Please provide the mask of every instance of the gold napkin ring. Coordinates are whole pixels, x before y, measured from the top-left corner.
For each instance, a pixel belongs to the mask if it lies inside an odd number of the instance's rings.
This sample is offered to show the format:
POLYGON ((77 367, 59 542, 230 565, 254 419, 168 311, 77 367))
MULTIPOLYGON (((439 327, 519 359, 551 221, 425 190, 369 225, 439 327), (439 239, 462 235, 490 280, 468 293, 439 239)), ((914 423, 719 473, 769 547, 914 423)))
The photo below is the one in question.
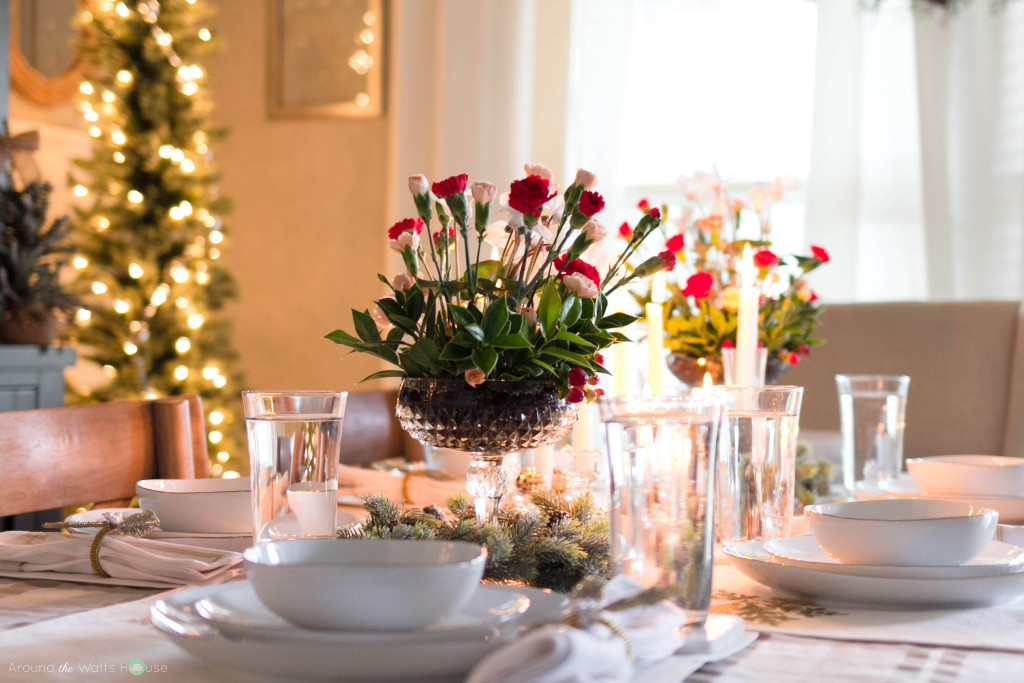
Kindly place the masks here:
POLYGON ((146 510, 128 516, 118 523, 107 520, 102 520, 95 522, 66 522, 44 523, 42 528, 67 530, 73 528, 99 528, 90 547, 90 565, 96 575, 105 578, 111 577, 101 566, 99 562, 99 552, 100 544, 104 536, 112 531, 116 531, 118 535, 140 538, 145 536, 159 526, 159 519, 153 511, 146 510))

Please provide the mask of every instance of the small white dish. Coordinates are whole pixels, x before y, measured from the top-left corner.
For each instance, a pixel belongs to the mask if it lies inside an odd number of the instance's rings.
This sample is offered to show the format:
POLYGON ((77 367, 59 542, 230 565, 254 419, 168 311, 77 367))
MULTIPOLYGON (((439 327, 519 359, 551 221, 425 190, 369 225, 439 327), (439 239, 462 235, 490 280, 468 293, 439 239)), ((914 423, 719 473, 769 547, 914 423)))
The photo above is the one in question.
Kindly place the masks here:
POLYGON ((994 540, 976 557, 964 565, 952 566, 883 566, 842 564, 828 555, 809 534, 769 540, 765 544, 765 551, 778 563, 820 571, 881 578, 938 579, 966 578, 1024 571, 1024 548, 994 540))
POLYGON ((859 500, 900 499, 940 499, 966 503, 995 509, 999 514, 1000 523, 1024 523, 1024 496, 966 495, 954 495, 950 494, 936 495, 924 493, 907 474, 896 479, 886 482, 881 487, 878 483, 862 481, 856 483, 854 494, 859 500))
POLYGON ((150 479, 137 482, 136 491, 140 508, 152 510, 160 520, 160 528, 165 531, 220 533, 252 533, 251 488, 250 478, 230 479, 150 479))
POLYGON ((247 549, 244 553, 249 577, 260 600, 275 614, 300 627, 314 629, 406 630, 425 627, 458 612, 470 599, 479 586, 485 568, 487 552, 483 546, 462 542, 367 539, 301 539, 265 542, 247 549))
POLYGON ((361 634, 347 642, 341 634, 329 648, 316 638, 297 640, 235 638, 226 636, 196 613, 196 603, 228 585, 181 589, 164 595, 153 604, 150 610, 151 621, 166 637, 189 653, 205 661, 231 670, 292 680, 298 675, 310 679, 343 680, 402 680, 425 679, 461 680, 477 662, 531 625, 552 621, 563 617, 568 604, 566 596, 535 588, 496 586, 497 590, 524 594, 531 603, 523 614, 505 623, 498 635, 482 634, 470 637, 456 636, 439 640, 435 637, 405 642, 397 648, 392 640, 378 638, 368 640, 361 634))
POLYGON ((528 609, 530 602, 526 595, 489 585, 481 585, 464 609, 439 623, 422 629, 405 631, 328 631, 300 629, 272 612, 260 601, 251 583, 244 581, 232 583, 196 602, 196 612, 226 635, 234 637, 304 640, 317 639, 327 642, 343 641, 352 642, 361 638, 369 640, 389 639, 397 643, 428 638, 449 639, 456 637, 471 637, 492 632, 503 623, 520 615, 528 609))
POLYGON ((921 490, 930 494, 1024 496, 1024 459, 987 455, 946 455, 907 460, 907 468, 911 477, 921 490))
POLYGON ((804 512, 812 536, 827 554, 845 564, 897 566, 941 566, 960 565, 969 561, 984 549, 992 539, 999 517, 995 510, 962 503, 933 499, 929 500, 885 500, 830 503, 806 506, 804 512))
POLYGON ((959 608, 988 605, 1010 600, 1024 594, 1024 571, 991 576, 944 579, 919 579, 867 577, 790 566, 776 562, 767 552, 763 541, 753 541, 725 547, 723 551, 730 563, 751 579, 775 590, 829 604, 842 605, 870 606, 876 609, 939 608, 959 608))

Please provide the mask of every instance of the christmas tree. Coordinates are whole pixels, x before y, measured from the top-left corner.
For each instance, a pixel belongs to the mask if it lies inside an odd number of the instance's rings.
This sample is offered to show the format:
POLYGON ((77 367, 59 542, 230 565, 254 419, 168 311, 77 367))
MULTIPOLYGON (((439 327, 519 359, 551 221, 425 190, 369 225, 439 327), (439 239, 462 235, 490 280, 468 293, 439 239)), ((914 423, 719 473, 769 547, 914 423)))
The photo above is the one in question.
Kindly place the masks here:
POLYGON ((79 106, 93 141, 91 158, 75 161, 74 194, 83 199, 76 213, 78 290, 88 306, 78 311, 78 324, 72 334, 82 356, 100 365, 108 382, 72 395, 72 402, 119 400, 195 393, 203 398, 213 474, 231 477, 248 471, 237 408, 240 384, 228 321, 220 313, 224 302, 235 294, 233 280, 218 263, 226 234, 220 217, 227 207, 217 190, 217 173, 212 163, 211 146, 218 134, 208 126, 210 106, 200 59, 211 48, 212 34, 201 22, 210 12, 203 0, 151 0, 131 3, 95 0, 78 15, 84 34, 83 47, 93 66, 82 86, 79 106))

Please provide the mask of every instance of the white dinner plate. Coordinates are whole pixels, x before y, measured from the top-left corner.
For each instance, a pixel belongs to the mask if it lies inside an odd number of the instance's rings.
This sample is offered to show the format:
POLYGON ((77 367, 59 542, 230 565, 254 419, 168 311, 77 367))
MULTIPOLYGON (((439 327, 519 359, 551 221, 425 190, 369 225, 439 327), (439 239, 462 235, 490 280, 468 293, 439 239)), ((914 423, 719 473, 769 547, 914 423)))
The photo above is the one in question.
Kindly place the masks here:
POLYGON ((770 540, 765 543, 765 551, 778 563, 812 570, 860 576, 883 578, 924 579, 947 579, 997 575, 1024 570, 1024 548, 994 540, 976 557, 962 566, 884 566, 849 564, 841 563, 827 554, 810 534, 770 540))
POLYGON ((235 638, 219 633, 215 627, 196 613, 196 604, 210 594, 210 587, 188 588, 173 592, 156 601, 150 609, 151 622, 176 644, 196 657, 227 668, 262 675, 293 679, 300 677, 338 680, 413 680, 419 678, 448 678, 459 680, 482 658, 517 635, 527 626, 558 619, 563 616, 568 602, 566 596, 537 588, 496 586, 495 589, 526 595, 531 604, 523 614, 504 623, 500 629, 477 637, 413 640, 396 647, 394 641, 383 639, 333 642, 329 647, 316 638, 297 640, 235 638))
POLYGON ((261 602, 249 581, 221 585, 195 604, 196 612, 226 635, 244 638, 267 638, 297 640, 318 639, 329 643, 340 640, 346 642, 385 639, 396 643, 427 638, 438 639, 479 636, 526 611, 531 603, 524 594, 489 585, 482 585, 463 609, 457 614, 435 625, 418 630, 361 631, 349 630, 319 631, 300 628, 288 622, 271 611, 261 602))
POLYGON ((753 541, 726 547, 723 553, 736 568, 751 579, 774 589, 832 604, 851 605, 870 605, 878 608, 903 609, 910 607, 919 608, 945 608, 987 605, 1009 600, 1024 594, 1024 571, 991 576, 948 579, 920 579, 865 577, 791 566, 776 562, 764 549, 765 541, 753 541))
POLYGON ((996 509, 999 514, 999 523, 1024 523, 1024 496, 981 495, 973 494, 929 494, 922 491, 907 474, 900 477, 881 486, 877 483, 864 481, 855 483, 855 494, 858 499, 865 500, 896 498, 930 499, 956 501, 996 509))

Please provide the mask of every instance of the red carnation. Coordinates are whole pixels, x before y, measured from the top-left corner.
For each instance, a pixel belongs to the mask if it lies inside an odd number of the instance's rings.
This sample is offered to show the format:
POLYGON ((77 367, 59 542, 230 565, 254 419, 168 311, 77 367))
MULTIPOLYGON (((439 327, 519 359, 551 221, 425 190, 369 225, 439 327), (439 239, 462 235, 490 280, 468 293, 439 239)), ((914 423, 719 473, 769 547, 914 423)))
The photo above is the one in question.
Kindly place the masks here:
POLYGON ((408 218, 400 221, 393 225, 388 231, 389 239, 397 239, 402 233, 414 231, 418 234, 421 233, 424 223, 420 218, 408 218))
POLYGON ((677 264, 677 258, 675 252, 670 250, 666 250, 659 253, 658 256, 664 263, 664 271, 673 271, 677 264))
POLYGON ((619 235, 626 239, 630 239, 633 234, 633 229, 629 226, 628 222, 623 222, 619 227, 619 235))
POLYGON ((583 402, 586 397, 584 390, 579 387, 572 387, 566 396, 566 400, 571 403, 576 404, 583 402))
POLYGON ((579 204, 579 212, 585 216, 591 217, 602 210, 605 205, 604 199, 599 193, 587 190, 583 192, 579 204))
MULTIPOLYGON (((445 236, 445 231, 443 228, 433 234, 433 238, 435 242, 441 239, 445 236)), ((455 234, 455 230, 454 226, 452 226, 447 228, 447 236, 449 239, 454 238, 455 234)))
POLYGON ((727 339, 722 341, 721 346, 724 349, 730 349, 735 348, 735 343, 731 340, 727 339))
POLYGON ((778 256, 768 249, 762 249, 753 254, 753 264, 760 268, 770 268, 776 266, 780 261, 778 256))
POLYGON ((811 250, 814 257, 823 263, 830 261, 830 257, 827 251, 823 248, 815 245, 811 245, 811 250))
POLYGON ((651 209, 649 202, 645 197, 638 202, 637 208, 646 213, 651 209))
POLYGON ((587 383, 588 377, 586 371, 581 368, 575 367, 568 372, 568 380, 570 385, 574 387, 582 387, 587 383))
POLYGON ((674 252, 679 252, 685 247, 685 238, 683 234, 677 234, 667 240, 665 245, 667 250, 674 252))
MULTIPOLYGON (((601 279, 598 270, 593 266, 580 259, 575 259, 567 264, 559 276, 559 280, 563 279, 566 275, 575 274, 581 274, 588 278, 593 282, 595 286, 600 286, 601 279)), ((563 254, 555 259, 553 263, 556 269, 561 269, 566 260, 566 256, 563 254)))
POLYGON ((659 218, 661 217, 661 213, 659 208, 656 207, 649 210, 648 215, 652 216, 654 218, 659 218))
POLYGON ((446 198, 452 195, 464 193, 467 187, 468 177, 467 173, 450 177, 438 182, 433 183, 431 189, 434 195, 441 198, 446 198))
POLYGON ((681 293, 684 296, 691 296, 698 299, 702 299, 708 297, 714 284, 714 277, 709 273, 701 271, 689 277, 686 286, 681 293))
POLYGON ((531 214, 539 218, 541 213, 540 209, 547 201, 554 197, 556 193, 549 194, 549 181, 539 176, 531 175, 524 179, 513 181, 510 188, 509 207, 524 214, 531 214))

